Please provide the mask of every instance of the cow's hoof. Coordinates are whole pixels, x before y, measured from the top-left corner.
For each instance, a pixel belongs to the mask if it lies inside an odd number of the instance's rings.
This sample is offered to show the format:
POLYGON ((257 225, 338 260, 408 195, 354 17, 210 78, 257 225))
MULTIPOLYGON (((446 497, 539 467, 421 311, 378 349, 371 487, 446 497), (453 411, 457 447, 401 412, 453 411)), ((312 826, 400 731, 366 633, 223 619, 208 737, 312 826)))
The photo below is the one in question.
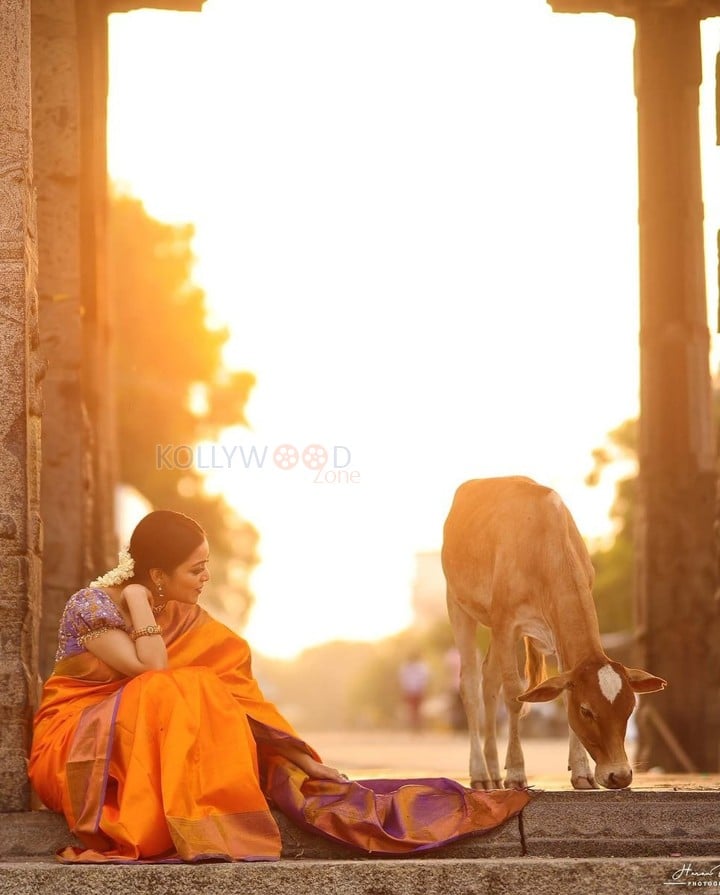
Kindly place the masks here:
POLYGON ((571 782, 574 789, 579 790, 596 790, 600 789, 592 775, 588 775, 586 776, 580 776, 571 778, 571 782))
POLYGON ((504 789, 523 790, 527 789, 527 781, 524 777, 520 779, 506 779, 504 782, 504 789))
POLYGON ((502 785, 500 781, 480 780, 471 780, 471 788, 475 790, 490 791, 497 789, 502 789, 502 785))

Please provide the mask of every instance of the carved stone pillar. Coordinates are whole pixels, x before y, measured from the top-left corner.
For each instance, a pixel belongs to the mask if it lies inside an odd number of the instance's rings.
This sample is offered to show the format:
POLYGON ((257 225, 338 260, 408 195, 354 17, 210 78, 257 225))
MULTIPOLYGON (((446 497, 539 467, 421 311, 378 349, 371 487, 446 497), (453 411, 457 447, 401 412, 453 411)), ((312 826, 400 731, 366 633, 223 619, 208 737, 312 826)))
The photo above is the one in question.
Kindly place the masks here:
POLYGON ((43 353, 49 359, 43 439, 42 502, 45 536, 40 668, 44 678, 52 671, 59 618, 68 596, 114 561, 113 491, 115 435, 113 421, 114 392, 109 379, 110 328, 108 324, 109 304, 105 280, 106 151, 105 146, 107 74, 107 15, 104 5, 86 0, 32 0, 32 67, 35 171, 38 199, 40 325, 43 353))
POLYGON ((37 668, 40 577, 41 527, 39 512, 40 451, 40 407, 39 384, 43 369, 37 351, 38 341, 36 280, 37 252, 32 163, 30 69, 30 0, 5 0, 0 17, 0 393, 3 405, 0 414, 0 639, 0 812, 29 808, 29 787, 26 775, 26 755, 30 739, 32 714, 37 704, 38 691, 37 668))
POLYGON ((40 324, 43 353, 49 360, 43 439, 42 502, 45 537, 40 667, 43 678, 52 670, 59 617, 68 595, 116 561, 114 525, 114 490, 117 478, 115 415, 115 387, 111 379, 112 311, 106 274, 106 216, 107 194, 106 115, 108 80, 108 14, 142 7, 199 10, 203 0, 148 0, 139 3, 122 0, 32 0, 32 67, 35 168, 38 202, 40 324))

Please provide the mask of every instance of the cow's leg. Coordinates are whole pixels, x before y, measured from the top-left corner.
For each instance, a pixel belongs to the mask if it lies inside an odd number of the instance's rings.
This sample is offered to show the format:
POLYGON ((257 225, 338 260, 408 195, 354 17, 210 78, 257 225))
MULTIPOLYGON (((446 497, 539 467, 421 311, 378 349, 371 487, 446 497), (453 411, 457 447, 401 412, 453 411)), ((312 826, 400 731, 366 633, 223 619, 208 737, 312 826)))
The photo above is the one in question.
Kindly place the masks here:
POLYGON ((491 787, 495 789, 502 788, 501 777, 497 745, 497 702, 502 680, 501 668, 497 660, 497 653, 491 642, 484 660, 482 668, 482 689, 484 709, 484 756, 491 787))
POLYGON ((515 636, 506 634, 500 643, 496 640, 499 660, 502 665, 502 683, 508 715, 508 741, 505 766, 506 773, 504 784, 505 788, 522 789, 527 787, 523 752, 519 732, 519 721, 524 705, 517 698, 524 690, 518 667, 517 656, 517 645, 515 636))
POLYGON ((460 692, 468 723, 470 743, 470 758, 469 769, 471 786, 475 789, 491 789, 481 743, 479 703, 480 699, 480 660, 476 640, 477 622, 460 607, 456 603, 449 588, 447 597, 448 613, 456 644, 461 658, 460 692))
MULTIPOLYGON (((575 732, 569 727, 569 742, 568 769, 571 773, 571 784, 575 790, 588 790, 599 789, 590 766, 588 754, 575 732)), ((567 693, 564 693, 563 698, 567 715, 567 693)), ((566 670, 561 659, 558 664, 560 671, 566 670)))
POLYGON ((569 739, 569 749, 568 768, 571 773, 571 782, 574 789, 582 790, 599 789, 590 766, 588 755, 584 747, 575 733, 570 728, 569 739))

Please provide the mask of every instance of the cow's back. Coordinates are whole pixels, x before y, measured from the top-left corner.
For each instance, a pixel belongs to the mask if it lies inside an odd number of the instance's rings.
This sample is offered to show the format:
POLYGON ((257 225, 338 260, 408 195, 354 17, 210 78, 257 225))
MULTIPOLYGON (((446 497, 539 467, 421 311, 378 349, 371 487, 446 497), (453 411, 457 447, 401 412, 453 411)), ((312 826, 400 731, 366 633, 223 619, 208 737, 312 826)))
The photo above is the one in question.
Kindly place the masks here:
POLYGON ((525 477, 501 477, 471 480, 458 487, 444 527, 442 562, 449 590, 457 601, 485 624, 489 624, 493 595, 501 589, 504 602, 525 602, 530 598, 541 603, 549 589, 585 587, 593 572, 586 549, 569 512, 556 492, 525 477))

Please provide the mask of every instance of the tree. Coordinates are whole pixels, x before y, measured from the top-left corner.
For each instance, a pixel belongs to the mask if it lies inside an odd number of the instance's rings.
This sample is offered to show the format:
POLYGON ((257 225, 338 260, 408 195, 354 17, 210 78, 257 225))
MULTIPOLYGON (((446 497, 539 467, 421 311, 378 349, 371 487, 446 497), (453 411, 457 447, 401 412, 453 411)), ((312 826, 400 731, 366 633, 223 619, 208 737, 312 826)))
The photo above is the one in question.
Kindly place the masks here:
POLYGON ((622 461, 633 470, 626 476, 618 479, 615 488, 615 498, 609 514, 616 530, 610 547, 594 549, 591 555, 596 574, 594 592, 601 632, 631 631, 633 624, 633 605, 635 549, 635 538, 634 534, 637 493, 637 453, 638 419, 629 419, 608 434, 606 444, 592 451, 594 465, 585 482, 590 486, 596 486, 609 467, 622 461))
POLYGON ((223 427, 245 423, 245 406, 255 379, 251 373, 225 370, 220 352, 229 335, 227 329, 208 327, 204 292, 193 281, 192 225, 171 225, 149 217, 139 199, 116 193, 109 204, 110 269, 115 331, 114 375, 117 401, 120 480, 137 488, 155 506, 183 512, 198 520, 206 531, 212 547, 214 583, 208 598, 223 621, 242 623, 251 603, 247 577, 256 560, 257 532, 220 497, 212 497, 204 492, 202 476, 190 464, 191 451, 180 448, 216 438, 223 427))

